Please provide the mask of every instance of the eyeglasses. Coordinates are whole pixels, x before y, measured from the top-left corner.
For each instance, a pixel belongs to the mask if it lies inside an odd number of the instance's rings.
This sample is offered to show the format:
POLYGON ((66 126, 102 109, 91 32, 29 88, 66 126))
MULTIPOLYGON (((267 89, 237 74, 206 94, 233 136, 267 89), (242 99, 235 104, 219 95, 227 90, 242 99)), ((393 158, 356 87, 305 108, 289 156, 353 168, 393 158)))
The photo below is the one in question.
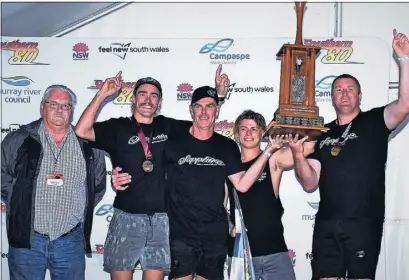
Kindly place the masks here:
POLYGON ((56 102, 50 101, 52 102, 48 101, 44 101, 44 103, 49 104, 50 108, 54 110, 56 110, 60 108, 61 106, 62 110, 66 111, 70 111, 72 109, 72 105, 70 104, 61 104, 56 102))

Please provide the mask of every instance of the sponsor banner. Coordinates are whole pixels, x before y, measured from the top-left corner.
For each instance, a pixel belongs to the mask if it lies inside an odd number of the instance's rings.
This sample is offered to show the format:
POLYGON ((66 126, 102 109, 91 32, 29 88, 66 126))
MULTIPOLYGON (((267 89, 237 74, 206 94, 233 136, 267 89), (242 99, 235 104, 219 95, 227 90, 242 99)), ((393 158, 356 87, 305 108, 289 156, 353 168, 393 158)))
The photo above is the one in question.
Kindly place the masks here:
MULTIPOLYGON (((82 112, 102 86, 104 81, 122 71, 121 89, 119 93, 107 99, 96 120, 102 121, 115 117, 130 116, 133 89, 137 80, 143 77, 153 77, 161 82, 163 90, 163 98, 160 114, 179 119, 190 120, 189 105, 194 89, 204 85, 214 86, 215 73, 218 65, 223 64, 222 73, 228 74, 231 82, 226 102, 222 106, 214 127, 216 132, 234 140, 233 130, 235 118, 247 108, 261 113, 269 124, 278 105, 280 85, 281 62, 274 57, 283 44, 294 40, 285 38, 267 39, 212 38, 190 39, 130 39, 111 38, 107 39, 77 38, 25 38, 3 37, 1 45, 2 65, 1 81, 2 113, 1 134, 3 138, 23 125, 38 118, 40 105, 45 89, 51 84, 64 84, 77 94, 77 103, 73 118, 74 125, 82 112)), ((360 80, 363 91, 362 106, 363 110, 386 104, 388 99, 390 55, 386 45, 378 38, 306 38, 303 44, 317 46, 322 49, 316 59, 315 100, 326 123, 332 121, 335 116, 331 99, 331 83, 338 74, 350 73, 360 80)), ((319 192, 305 192, 296 179, 293 170, 283 172, 280 193, 285 213, 283 217, 285 237, 297 279, 309 279, 311 274, 310 261, 306 254, 310 252, 315 215, 319 205, 319 192)), ((91 240, 93 257, 87 259, 87 279, 109 279, 109 275, 102 270, 104 246, 107 230, 113 214, 113 202, 116 194, 111 185, 112 163, 107 155, 107 190, 103 200, 94 208, 94 222, 91 240)), ((5 226, 2 226, 2 279, 9 279, 7 264, 7 238, 5 226)), ((202 159, 186 158, 183 164, 222 164, 209 158, 202 159)), ((135 145, 140 141, 135 133, 125 145, 135 145)), ((2 225, 5 225, 5 206, 2 205, 2 225)), ((142 274, 138 266, 134 279, 140 279, 142 274)), ((160 134, 155 141, 166 141, 160 134)))

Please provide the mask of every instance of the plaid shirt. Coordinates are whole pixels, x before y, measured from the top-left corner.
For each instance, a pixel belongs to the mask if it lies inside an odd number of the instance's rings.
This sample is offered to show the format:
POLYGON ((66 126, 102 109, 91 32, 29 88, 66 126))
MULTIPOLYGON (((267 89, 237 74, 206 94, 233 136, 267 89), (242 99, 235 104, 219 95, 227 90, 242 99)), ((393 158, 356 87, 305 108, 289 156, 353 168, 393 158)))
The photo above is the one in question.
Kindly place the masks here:
POLYGON ((43 156, 39 174, 37 180, 37 189, 35 197, 35 209, 34 230, 40 233, 49 235, 50 240, 55 240, 63 234, 68 232, 79 223, 83 222, 86 203, 86 165, 80 145, 74 131, 70 125, 67 135, 58 147, 54 140, 49 134, 42 122, 38 130, 43 150, 43 156), (47 174, 58 173, 63 174, 63 186, 47 186, 47 174))

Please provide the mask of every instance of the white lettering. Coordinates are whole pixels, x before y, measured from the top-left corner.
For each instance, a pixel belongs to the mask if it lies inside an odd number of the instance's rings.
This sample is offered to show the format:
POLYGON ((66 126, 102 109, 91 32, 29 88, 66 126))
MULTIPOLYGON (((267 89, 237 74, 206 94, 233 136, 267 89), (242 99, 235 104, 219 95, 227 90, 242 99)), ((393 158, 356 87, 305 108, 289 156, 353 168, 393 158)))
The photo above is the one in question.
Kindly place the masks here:
POLYGON ((262 172, 264 173, 261 173, 258 179, 256 180, 260 182, 263 181, 266 177, 266 172, 262 172))
MULTIPOLYGON (((168 137, 168 136, 164 134, 162 134, 155 136, 152 140, 152 144, 158 143, 161 142, 167 141, 168 137)), ((128 140, 128 144, 132 145, 136 144, 140 142, 140 140, 138 136, 133 136, 128 140)), ((147 143, 149 143, 149 137, 145 137, 147 143)))
POLYGON ((328 137, 320 142, 320 149, 321 149, 325 146, 333 146, 336 144, 340 143, 343 145, 345 145, 348 140, 352 140, 358 138, 358 136, 354 133, 348 133, 344 140, 340 142, 339 139, 340 138, 332 138, 328 137))
POLYGON ((203 158, 201 157, 193 157, 190 155, 185 156, 187 157, 183 157, 179 159, 178 163, 179 165, 188 164, 212 166, 225 166, 225 163, 222 161, 218 159, 213 158, 208 156, 203 158))

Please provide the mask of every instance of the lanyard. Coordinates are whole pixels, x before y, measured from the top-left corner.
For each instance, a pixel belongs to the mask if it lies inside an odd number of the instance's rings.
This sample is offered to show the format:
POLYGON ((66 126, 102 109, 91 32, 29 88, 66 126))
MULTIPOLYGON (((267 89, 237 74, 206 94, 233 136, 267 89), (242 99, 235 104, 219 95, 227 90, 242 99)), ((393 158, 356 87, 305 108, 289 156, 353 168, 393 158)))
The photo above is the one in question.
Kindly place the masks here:
MULTIPOLYGON (((57 157, 55 154, 53 150, 53 148, 50 142, 48 133, 46 133, 46 140, 55 161, 54 162, 54 171, 56 171, 58 160, 64 147, 68 137, 68 136, 69 131, 66 136, 64 138, 63 142, 59 151, 57 155, 57 157)), ((58 151, 58 146, 57 149, 58 151)))

